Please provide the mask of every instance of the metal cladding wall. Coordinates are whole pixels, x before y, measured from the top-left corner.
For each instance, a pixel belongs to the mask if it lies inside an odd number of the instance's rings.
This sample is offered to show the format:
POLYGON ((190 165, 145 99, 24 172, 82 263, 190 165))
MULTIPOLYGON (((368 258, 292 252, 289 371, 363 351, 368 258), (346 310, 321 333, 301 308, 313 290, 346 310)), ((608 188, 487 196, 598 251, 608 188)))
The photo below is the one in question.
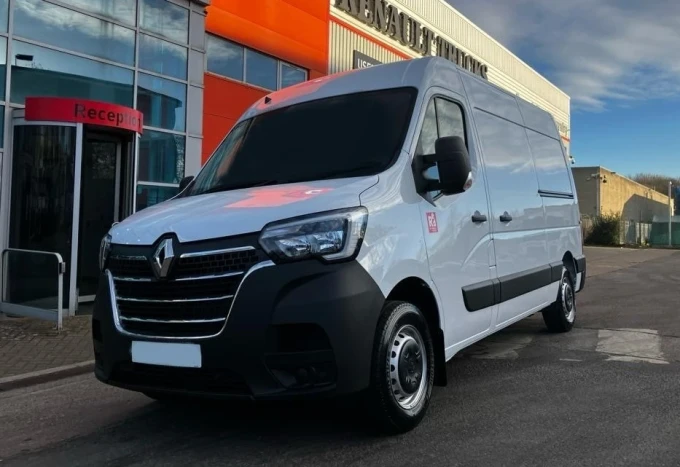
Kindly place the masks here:
MULTIPOLYGON (((449 5, 445 0, 368 0, 370 10, 376 1, 383 1, 419 23, 467 54, 488 66, 488 81, 493 83, 551 113, 555 119, 568 152, 570 132, 570 97, 547 80, 449 5)), ((329 73, 342 72, 353 68, 355 50, 383 63, 423 56, 415 51, 389 35, 363 23, 341 8, 355 3, 347 0, 330 0, 331 11, 329 73)), ((433 43, 430 53, 436 56, 436 48, 433 43)), ((364 2, 357 0, 356 6, 364 2)))

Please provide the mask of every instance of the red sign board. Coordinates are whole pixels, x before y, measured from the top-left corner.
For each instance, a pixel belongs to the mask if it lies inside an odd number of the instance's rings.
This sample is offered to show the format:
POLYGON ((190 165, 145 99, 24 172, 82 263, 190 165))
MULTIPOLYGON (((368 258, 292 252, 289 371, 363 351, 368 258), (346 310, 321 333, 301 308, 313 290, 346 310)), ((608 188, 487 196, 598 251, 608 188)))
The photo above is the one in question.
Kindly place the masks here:
POLYGON ((49 97, 26 97, 25 117, 26 121, 52 121, 91 124, 129 130, 142 134, 143 129, 143 117, 142 113, 134 109, 114 104, 80 99, 49 97))

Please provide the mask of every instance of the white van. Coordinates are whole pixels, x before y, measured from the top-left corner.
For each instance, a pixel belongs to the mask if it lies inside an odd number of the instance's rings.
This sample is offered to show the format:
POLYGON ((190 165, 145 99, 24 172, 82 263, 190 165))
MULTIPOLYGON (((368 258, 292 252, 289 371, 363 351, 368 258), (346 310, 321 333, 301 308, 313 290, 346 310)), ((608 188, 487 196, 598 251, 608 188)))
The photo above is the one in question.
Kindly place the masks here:
POLYGON ((181 395, 261 400, 322 397, 360 393, 385 431, 404 432, 418 425, 427 410, 433 386, 447 384, 446 362, 464 348, 534 313, 542 312, 548 329, 557 333, 571 330, 575 319, 575 294, 584 287, 585 267, 575 187, 555 123, 547 113, 438 57, 383 65, 321 78, 273 93, 254 104, 235 125, 195 179, 185 179, 176 198, 144 210, 114 226, 102 242, 100 259, 102 274, 92 323, 97 376, 101 381, 161 399, 181 395))

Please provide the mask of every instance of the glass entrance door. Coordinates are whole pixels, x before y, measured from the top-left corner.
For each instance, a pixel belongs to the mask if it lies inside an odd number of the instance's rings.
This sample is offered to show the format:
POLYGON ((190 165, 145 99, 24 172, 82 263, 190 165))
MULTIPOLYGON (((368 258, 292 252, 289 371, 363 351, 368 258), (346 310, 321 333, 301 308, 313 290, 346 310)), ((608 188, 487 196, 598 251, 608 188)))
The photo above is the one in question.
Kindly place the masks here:
MULTIPOLYGON (((27 123, 21 117, 13 119, 11 166, 11 201, 9 217, 9 248, 59 253, 66 263, 64 283, 63 307, 74 310, 73 298, 69 292, 72 281, 71 276, 74 240, 73 226, 75 213, 74 190, 79 173, 77 161, 78 143, 80 132, 78 125, 41 123, 27 123)), ((45 265, 40 263, 47 257, 31 255, 18 257, 17 264, 8 265, 20 277, 31 277, 35 276, 36 280, 14 281, 9 292, 14 303, 36 303, 54 296, 53 285, 42 287, 47 283, 39 279, 41 271, 45 269, 45 265)))
POLYGON ((119 220, 120 205, 121 153, 123 143, 120 138, 105 134, 85 131, 82 154, 82 165, 80 197, 78 273, 77 281, 79 301, 92 301, 97 291, 99 277, 98 254, 101 240, 115 222, 119 220))

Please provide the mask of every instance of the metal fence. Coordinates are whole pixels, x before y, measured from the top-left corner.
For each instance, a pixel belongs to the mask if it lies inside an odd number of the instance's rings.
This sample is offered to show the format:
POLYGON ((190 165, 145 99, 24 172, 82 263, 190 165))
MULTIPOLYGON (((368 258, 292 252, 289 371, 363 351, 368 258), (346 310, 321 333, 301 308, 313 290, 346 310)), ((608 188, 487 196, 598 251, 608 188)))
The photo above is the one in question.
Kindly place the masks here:
POLYGON ((66 266, 60 254, 53 252, 13 249, 5 249, 0 256, 3 263, 4 274, 1 281, 0 298, 0 312, 9 315, 30 317, 55 322, 58 329, 62 329, 62 322, 64 303, 64 277, 66 266))
MULTIPOLYGON (((620 222, 619 231, 619 245, 639 246, 649 245, 652 238, 652 223, 640 222, 632 220, 624 220, 620 222)), ((594 226, 594 219, 587 216, 581 216, 581 226, 582 236, 584 243, 594 226)))

